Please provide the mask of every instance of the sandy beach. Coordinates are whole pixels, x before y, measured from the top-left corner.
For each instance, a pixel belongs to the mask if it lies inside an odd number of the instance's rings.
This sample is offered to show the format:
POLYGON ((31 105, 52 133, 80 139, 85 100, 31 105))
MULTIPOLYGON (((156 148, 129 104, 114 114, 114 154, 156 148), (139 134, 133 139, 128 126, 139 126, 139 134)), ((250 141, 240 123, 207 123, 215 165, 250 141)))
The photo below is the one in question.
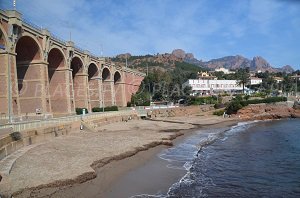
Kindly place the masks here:
MULTIPOLYGON (((173 139, 184 134, 188 135, 194 128, 209 127, 219 127, 230 124, 235 123, 235 120, 210 115, 210 113, 205 114, 181 117, 158 118, 155 120, 134 120, 127 122, 120 122, 107 125, 97 128, 98 132, 84 132, 80 131, 74 132, 67 136, 62 136, 32 148, 18 159, 12 168, 10 175, 0 185, 1 193, 6 194, 14 194, 14 197, 41 197, 45 196, 50 197, 102 197, 109 192, 110 187, 123 175, 129 171, 146 164, 150 160, 162 149, 172 145, 173 139), (81 195, 79 192, 85 192, 81 195)), ((168 185, 176 178, 170 179, 170 176, 168 181, 160 183, 168 185)))

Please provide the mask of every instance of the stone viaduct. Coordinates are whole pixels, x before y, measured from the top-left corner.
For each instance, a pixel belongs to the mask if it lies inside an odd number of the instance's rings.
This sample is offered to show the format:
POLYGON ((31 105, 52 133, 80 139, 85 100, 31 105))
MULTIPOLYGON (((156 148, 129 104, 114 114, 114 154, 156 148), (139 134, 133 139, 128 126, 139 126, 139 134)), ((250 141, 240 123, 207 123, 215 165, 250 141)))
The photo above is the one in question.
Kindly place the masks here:
POLYGON ((76 47, 72 41, 64 41, 56 37, 47 30, 38 27, 22 19, 22 15, 18 12, 14 10, 0 11, 0 114, 6 116, 10 113, 16 117, 26 115, 47 114, 57 116, 69 115, 75 113, 75 108, 86 108, 90 110, 94 107, 113 106, 111 105, 124 106, 130 99, 132 94, 136 92, 145 74, 125 67, 121 67, 115 64, 108 59, 103 58, 92 55, 89 52, 76 47))

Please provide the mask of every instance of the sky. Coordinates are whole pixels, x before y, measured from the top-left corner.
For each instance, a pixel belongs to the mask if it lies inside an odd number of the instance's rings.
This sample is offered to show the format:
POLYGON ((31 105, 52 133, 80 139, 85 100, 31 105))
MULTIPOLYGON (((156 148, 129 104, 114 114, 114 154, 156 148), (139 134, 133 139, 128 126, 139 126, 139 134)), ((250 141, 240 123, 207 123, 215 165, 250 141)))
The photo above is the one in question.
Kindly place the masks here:
MULTIPOLYGON (((139 55, 163 53, 169 53, 176 49, 182 49, 187 52, 193 53, 196 58, 205 61, 230 55, 241 55, 252 60, 253 56, 263 56, 273 67, 280 67, 286 65, 291 65, 296 69, 300 69, 300 0, 166 0, 34 0, 17 0, 16 9, 23 14, 23 18, 43 28, 47 29, 60 38, 74 41, 76 45, 88 50, 95 55, 112 56, 128 52, 134 55, 139 55)), ((0 0, 0 9, 13 9, 13 0, 0 0)))

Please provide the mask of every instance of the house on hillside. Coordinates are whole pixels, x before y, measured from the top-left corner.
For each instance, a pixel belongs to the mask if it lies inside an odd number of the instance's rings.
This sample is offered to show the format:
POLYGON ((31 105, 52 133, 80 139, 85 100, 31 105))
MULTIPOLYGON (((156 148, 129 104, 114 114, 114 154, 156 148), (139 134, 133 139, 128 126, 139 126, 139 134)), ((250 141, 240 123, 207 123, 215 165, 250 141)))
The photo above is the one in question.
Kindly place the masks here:
POLYGON ((262 83, 262 79, 257 77, 250 77, 250 85, 258 85, 262 83))
POLYGON ((278 83, 282 82, 284 79, 280 77, 274 77, 274 80, 278 83))
POLYGON ((223 67, 218 67, 220 68, 216 68, 215 71, 216 72, 223 72, 225 74, 231 74, 236 73, 234 71, 230 71, 230 70, 223 67))

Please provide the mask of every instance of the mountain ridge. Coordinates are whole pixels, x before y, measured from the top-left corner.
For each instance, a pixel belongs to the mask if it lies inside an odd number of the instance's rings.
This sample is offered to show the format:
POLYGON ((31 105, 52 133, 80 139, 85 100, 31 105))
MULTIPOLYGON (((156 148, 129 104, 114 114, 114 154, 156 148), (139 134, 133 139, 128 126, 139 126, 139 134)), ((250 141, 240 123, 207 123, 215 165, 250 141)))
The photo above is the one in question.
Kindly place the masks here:
POLYGON ((234 55, 208 60, 210 61, 204 61, 196 59, 192 53, 187 53, 181 49, 175 49, 170 53, 159 54, 153 55, 137 56, 133 56, 129 53, 121 54, 118 55, 114 58, 111 59, 119 64, 123 64, 126 57, 129 61, 129 66, 132 66, 138 69, 141 69, 141 65, 145 66, 146 63, 151 67, 159 67, 167 70, 175 68, 175 62, 184 62, 190 64, 195 65, 199 67, 211 70, 218 68, 223 67, 227 69, 234 70, 241 68, 245 68, 249 67, 251 71, 259 72, 257 71, 266 72, 266 71, 273 72, 283 72, 290 73, 294 71, 293 67, 289 65, 286 65, 278 68, 274 67, 270 64, 263 57, 259 56, 255 56, 251 60, 241 55, 234 55))

